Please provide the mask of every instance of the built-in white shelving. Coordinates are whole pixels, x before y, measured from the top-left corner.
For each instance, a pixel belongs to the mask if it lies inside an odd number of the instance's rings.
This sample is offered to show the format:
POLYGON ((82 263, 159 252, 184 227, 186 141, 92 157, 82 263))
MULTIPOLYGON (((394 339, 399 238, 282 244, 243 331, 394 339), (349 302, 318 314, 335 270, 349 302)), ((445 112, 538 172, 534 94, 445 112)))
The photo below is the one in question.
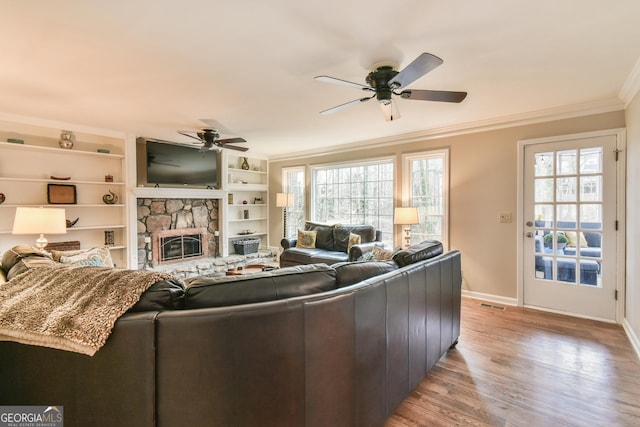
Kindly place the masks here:
POLYGON ((115 245, 110 245, 116 265, 127 266, 127 209, 125 193, 126 185, 126 160, 125 151, 126 137, 115 133, 89 130, 83 128, 76 130, 70 125, 55 127, 50 121, 41 126, 33 122, 25 123, 0 120, 0 193, 4 194, 5 201, 0 206, 0 252, 18 244, 31 243, 38 236, 11 235, 11 229, 17 207, 34 207, 38 206, 64 208, 68 221, 78 219, 77 224, 67 229, 67 234, 46 236, 50 242, 79 240, 83 249, 105 244, 105 231, 114 231, 115 245), (74 186, 76 203, 48 204, 48 188, 49 184, 74 186), (58 142, 62 129, 74 132, 75 142, 73 149, 60 148, 58 142), (103 196, 115 193, 119 200, 113 204, 103 203, 103 196), (20 139, 24 143, 3 142, 10 139, 20 139), (106 153, 97 150, 111 151, 106 153))
POLYGON ((227 231, 226 235, 227 243, 230 253, 234 251, 233 241, 245 239, 260 239, 260 248, 268 247, 268 164, 267 159, 247 153, 238 154, 227 152, 225 157, 226 163, 226 189, 228 193, 228 200, 226 220, 227 231), (244 157, 247 159, 248 169, 243 169, 244 157), (243 231, 251 231, 251 234, 243 234, 243 231))

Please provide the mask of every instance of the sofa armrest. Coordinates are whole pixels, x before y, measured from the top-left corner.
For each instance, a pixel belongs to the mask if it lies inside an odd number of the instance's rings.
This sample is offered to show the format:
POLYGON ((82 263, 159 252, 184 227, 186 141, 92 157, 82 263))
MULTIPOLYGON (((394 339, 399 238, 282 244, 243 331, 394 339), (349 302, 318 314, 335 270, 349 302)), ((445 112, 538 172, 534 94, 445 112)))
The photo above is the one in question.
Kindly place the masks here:
POLYGON ((383 243, 376 241, 372 242, 364 243, 353 245, 350 250, 348 260, 349 262, 356 261, 366 253, 371 252, 375 246, 383 247, 383 243))
POLYGON ((280 243, 282 248, 285 249, 296 247, 297 241, 297 239, 285 238, 283 238, 280 243))

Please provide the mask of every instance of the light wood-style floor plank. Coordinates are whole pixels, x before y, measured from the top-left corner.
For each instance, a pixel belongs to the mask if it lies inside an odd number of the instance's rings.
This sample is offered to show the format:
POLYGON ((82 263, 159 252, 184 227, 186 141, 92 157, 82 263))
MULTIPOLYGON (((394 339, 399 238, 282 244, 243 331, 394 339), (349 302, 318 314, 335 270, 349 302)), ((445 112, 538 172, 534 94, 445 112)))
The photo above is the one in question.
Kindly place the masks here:
POLYGON ((384 427, 428 426, 524 426, 528 427, 571 426, 585 427, 640 426, 640 362, 621 326, 533 310, 506 306, 504 310, 485 307, 477 300, 463 297, 461 338, 457 348, 449 351, 388 420, 384 427))

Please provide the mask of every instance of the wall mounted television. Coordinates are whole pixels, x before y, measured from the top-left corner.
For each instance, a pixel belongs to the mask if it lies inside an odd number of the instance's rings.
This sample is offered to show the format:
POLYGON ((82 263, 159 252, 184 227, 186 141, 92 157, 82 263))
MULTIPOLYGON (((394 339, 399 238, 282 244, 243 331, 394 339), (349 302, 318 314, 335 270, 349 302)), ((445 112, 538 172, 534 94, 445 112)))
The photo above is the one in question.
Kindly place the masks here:
POLYGON ((161 142, 146 138, 137 138, 137 182, 139 186, 191 186, 195 187, 220 188, 221 176, 221 153, 217 148, 203 152, 199 151, 200 146, 191 146, 161 142))

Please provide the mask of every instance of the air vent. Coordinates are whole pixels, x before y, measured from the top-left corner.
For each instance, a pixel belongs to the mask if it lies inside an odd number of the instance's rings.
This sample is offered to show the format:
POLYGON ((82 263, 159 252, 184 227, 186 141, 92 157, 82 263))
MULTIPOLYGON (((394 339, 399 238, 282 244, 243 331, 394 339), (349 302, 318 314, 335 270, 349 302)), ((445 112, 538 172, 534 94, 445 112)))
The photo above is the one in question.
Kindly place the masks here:
POLYGON ((504 311, 506 307, 494 305, 486 303, 481 303, 480 306, 496 310, 504 311))

